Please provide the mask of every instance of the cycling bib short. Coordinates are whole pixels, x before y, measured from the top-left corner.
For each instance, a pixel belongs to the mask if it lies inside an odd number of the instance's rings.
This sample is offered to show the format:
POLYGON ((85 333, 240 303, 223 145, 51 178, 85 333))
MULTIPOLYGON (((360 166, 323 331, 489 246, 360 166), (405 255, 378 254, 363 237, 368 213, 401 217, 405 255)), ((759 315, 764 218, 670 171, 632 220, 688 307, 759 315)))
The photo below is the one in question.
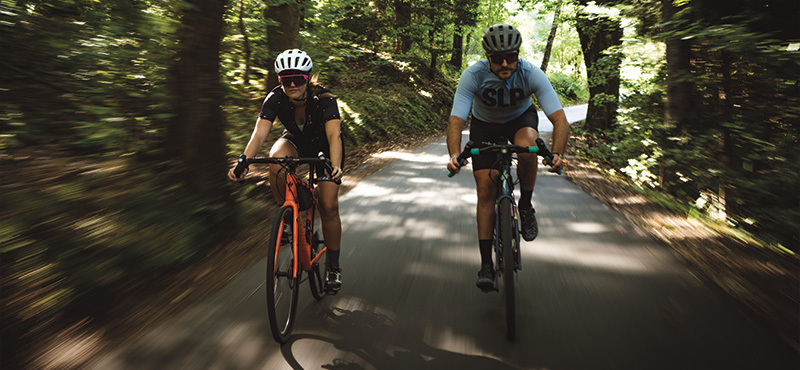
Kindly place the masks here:
MULTIPOLYGON (((485 122, 473 117, 470 127, 470 140, 480 146, 486 143, 493 143, 504 144, 508 142, 512 142, 517 131, 524 127, 530 127, 538 132, 538 113, 534 106, 530 106, 522 115, 511 121, 503 124, 498 124, 485 122)), ((485 154, 472 156, 472 162, 473 170, 491 169, 499 155, 485 154)))

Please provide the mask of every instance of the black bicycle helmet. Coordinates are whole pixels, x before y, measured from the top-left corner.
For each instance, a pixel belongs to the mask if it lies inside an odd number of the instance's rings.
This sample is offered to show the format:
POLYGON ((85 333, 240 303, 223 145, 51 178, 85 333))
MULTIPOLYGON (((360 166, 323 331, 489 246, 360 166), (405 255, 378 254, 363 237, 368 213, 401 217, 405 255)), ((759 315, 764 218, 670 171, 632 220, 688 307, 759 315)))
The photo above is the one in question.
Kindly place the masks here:
POLYGON ((482 43, 484 50, 488 53, 507 52, 519 49, 522 41, 520 32, 513 26, 504 23, 502 24, 496 24, 488 28, 483 36, 482 43))

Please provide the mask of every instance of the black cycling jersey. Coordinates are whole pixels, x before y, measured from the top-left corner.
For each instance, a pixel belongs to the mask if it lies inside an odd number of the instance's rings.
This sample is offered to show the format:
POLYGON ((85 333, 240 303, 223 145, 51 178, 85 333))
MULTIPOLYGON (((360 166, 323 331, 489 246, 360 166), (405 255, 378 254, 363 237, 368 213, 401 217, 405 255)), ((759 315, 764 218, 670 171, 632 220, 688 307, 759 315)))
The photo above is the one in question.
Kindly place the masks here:
MULTIPOLYGON (((309 87, 311 97, 306 104, 306 121, 302 128, 295 121, 295 106, 284 92, 280 86, 276 86, 266 98, 262 105, 260 117, 274 122, 277 116, 285 127, 281 138, 291 143, 300 157, 315 157, 321 152, 331 159, 330 147, 325 129, 325 123, 334 119, 340 119, 336 98, 329 89, 318 87, 313 88, 309 87)), ((326 176, 322 167, 318 165, 316 172, 318 179, 326 176)), ((343 166, 345 159, 345 148, 342 140, 341 151, 341 162, 343 166)))
POLYGON ((309 86, 310 97, 306 104, 306 121, 302 126, 295 122, 295 106, 284 92, 280 86, 276 86, 270 93, 263 102, 260 117, 267 120, 274 121, 277 116, 294 139, 293 143, 297 146, 305 146, 305 144, 316 144, 313 146, 328 148, 329 146, 325 129, 325 123, 331 120, 340 118, 336 97, 332 95, 330 90, 323 88, 313 88, 309 86))

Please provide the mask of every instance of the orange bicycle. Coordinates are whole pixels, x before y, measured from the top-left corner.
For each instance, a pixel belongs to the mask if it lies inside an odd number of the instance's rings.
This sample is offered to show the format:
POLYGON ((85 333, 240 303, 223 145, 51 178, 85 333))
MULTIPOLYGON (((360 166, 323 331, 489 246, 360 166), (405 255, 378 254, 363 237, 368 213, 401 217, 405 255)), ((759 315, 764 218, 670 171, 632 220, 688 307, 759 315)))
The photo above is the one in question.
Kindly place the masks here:
POLYGON ((321 300, 326 295, 323 272, 320 268, 319 260, 327 250, 315 229, 317 219, 316 208, 318 204, 316 184, 323 179, 316 177, 315 166, 322 165, 330 173, 332 169, 330 162, 321 152, 317 158, 298 158, 288 157, 280 158, 260 157, 248 158, 242 153, 233 172, 237 177, 252 163, 278 164, 286 174, 285 201, 276 213, 270 238, 267 262, 266 284, 269 322, 273 338, 279 343, 285 343, 290 335, 294 322, 298 299, 299 287, 302 282, 303 271, 307 272, 312 295, 317 300, 321 300), (310 164, 307 181, 302 180, 295 171, 300 164, 310 164))

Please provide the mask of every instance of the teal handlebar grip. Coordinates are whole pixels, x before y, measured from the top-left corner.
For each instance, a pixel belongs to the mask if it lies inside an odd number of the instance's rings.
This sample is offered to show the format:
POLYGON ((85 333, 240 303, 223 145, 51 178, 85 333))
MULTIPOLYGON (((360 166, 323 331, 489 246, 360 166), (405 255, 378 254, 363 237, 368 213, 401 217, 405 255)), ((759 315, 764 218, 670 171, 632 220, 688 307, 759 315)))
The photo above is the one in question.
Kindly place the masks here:
POLYGON ((469 150, 471 151, 470 152, 473 156, 481 154, 480 153, 480 148, 473 148, 469 150))
POLYGON ((539 150, 539 148, 537 147, 530 146, 528 147, 529 153, 537 153, 539 150))
MULTIPOLYGON (((552 167, 553 165, 553 158, 549 156, 545 156, 547 157, 544 157, 547 163, 552 167)), ((560 175, 564 172, 561 170, 560 170, 556 173, 560 175)))
MULTIPOLYGON (((466 160, 461 159, 459 162, 460 167, 462 167, 466 164, 466 160)), ((455 173, 448 171, 447 177, 452 177, 457 173, 455 173)))

